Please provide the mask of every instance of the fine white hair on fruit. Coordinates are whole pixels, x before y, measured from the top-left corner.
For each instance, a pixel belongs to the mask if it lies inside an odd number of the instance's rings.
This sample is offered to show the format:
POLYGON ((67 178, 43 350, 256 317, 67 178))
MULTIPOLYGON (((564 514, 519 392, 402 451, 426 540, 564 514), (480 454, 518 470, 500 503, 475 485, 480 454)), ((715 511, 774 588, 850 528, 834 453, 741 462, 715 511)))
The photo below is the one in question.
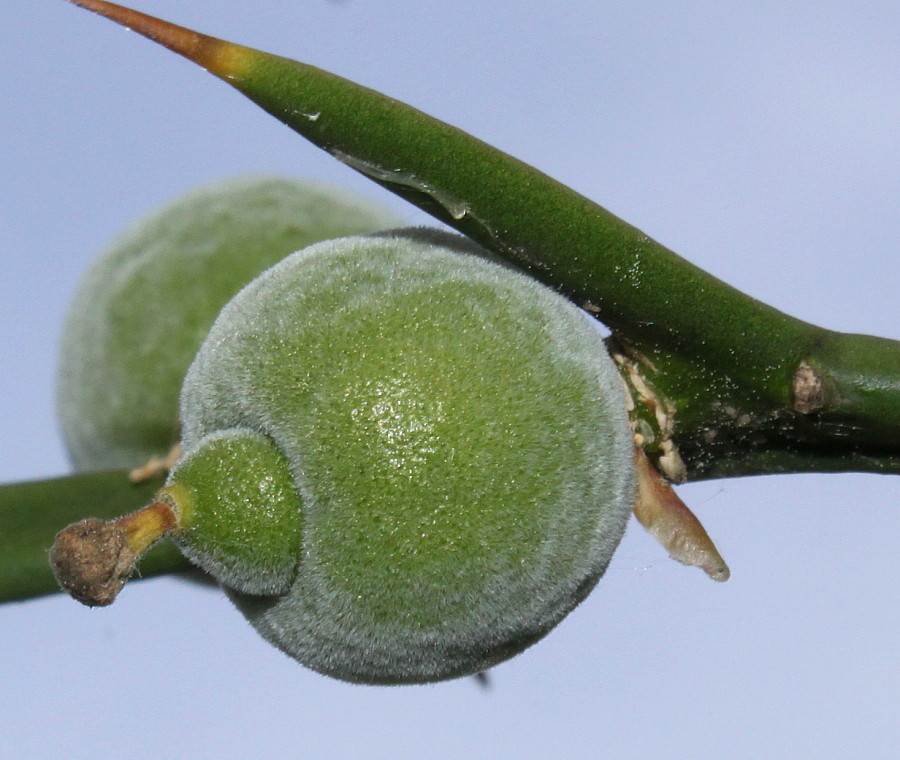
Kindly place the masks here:
POLYGON ((478 672, 510 657, 545 635, 588 594, 604 571, 622 535, 634 501, 633 447, 621 379, 590 317, 555 292, 495 259, 469 240, 443 231, 414 229, 351 237, 315 244, 287 258, 243 289, 221 312, 188 373, 182 393, 183 444, 188 454, 219 430, 237 430, 267 437, 286 459, 302 505, 302 541, 296 575, 289 590, 275 596, 251 596, 230 590, 232 599, 265 638, 312 669, 350 681, 372 683, 421 683, 478 672))
POLYGON ((324 239, 373 231, 398 224, 398 217, 375 204, 337 188, 270 175, 250 175, 217 181, 190 191, 132 223, 91 265, 82 280, 67 314, 61 345, 57 384, 57 408, 66 448, 75 470, 139 467, 153 457, 163 457, 178 440, 178 397, 185 372, 219 310, 245 283, 299 248, 324 239))

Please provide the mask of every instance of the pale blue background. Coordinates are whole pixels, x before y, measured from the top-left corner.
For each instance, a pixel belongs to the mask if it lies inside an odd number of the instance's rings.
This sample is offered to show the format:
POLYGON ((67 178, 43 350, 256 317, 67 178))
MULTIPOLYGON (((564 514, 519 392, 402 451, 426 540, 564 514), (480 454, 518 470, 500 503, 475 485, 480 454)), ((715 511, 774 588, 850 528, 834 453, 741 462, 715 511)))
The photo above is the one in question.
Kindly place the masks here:
MULTIPOLYGON (((598 590, 545 641, 495 671, 487 692, 468 679, 438 686, 388 689, 348 686, 310 673, 261 642, 222 596, 168 579, 134 584, 111 609, 91 611, 59 596, 0 608, 0 757, 31 758, 535 758, 869 758, 900 757, 900 614, 898 554, 900 479, 847 475, 762 478, 692 485, 681 489, 729 560, 734 578, 723 586, 673 563, 633 525, 598 590)), ((900 5, 894 0, 843 2, 679 2, 675 0, 494 3, 368 0, 142 0, 140 8, 195 28, 322 66, 412 103, 503 148, 578 189, 713 273, 789 312, 833 328, 898 337, 900 222, 900 5)), ((343 184, 406 213, 401 203, 310 146, 218 81, 138 37, 59 0, 9 0, 0 4, 0 364, 0 481, 48 476, 67 470, 53 418, 53 366, 63 309, 89 259, 133 217, 201 182, 247 171, 276 171, 343 184)))

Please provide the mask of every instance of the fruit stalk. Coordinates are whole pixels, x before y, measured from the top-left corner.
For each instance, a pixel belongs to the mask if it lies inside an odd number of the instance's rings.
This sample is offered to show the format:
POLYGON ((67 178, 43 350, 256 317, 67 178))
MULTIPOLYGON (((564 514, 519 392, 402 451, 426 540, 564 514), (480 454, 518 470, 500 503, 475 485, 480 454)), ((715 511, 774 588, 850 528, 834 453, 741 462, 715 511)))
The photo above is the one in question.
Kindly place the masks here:
MULTIPOLYGON (((0 602, 22 600, 60 591, 47 560, 47 554, 60 527, 90 514, 103 520, 114 518, 150 501, 163 482, 159 477, 137 485, 129 481, 128 470, 73 475, 65 477, 0 486, 0 602)), ((189 571, 192 567, 169 542, 162 542, 151 548, 140 562, 138 578, 148 578, 157 575, 189 571)))
POLYGON ((177 517, 168 501, 156 500, 149 505, 133 513, 117 519, 106 521, 95 518, 87 518, 68 526, 58 533, 49 554, 50 563, 59 585, 77 600, 90 607, 107 606, 113 602, 125 583, 136 571, 137 562, 152 545, 177 526, 177 517))

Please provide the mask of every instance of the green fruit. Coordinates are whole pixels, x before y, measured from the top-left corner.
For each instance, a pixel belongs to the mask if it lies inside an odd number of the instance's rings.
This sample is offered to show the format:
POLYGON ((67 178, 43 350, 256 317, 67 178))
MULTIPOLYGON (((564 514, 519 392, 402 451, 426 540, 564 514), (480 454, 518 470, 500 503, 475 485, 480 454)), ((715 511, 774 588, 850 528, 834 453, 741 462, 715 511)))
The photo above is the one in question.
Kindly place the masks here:
POLYGON ((87 271, 69 312, 63 337, 57 386, 58 412, 67 449, 74 467, 79 470, 140 466, 153 456, 163 455, 179 440, 178 399, 184 374, 219 310, 244 284, 291 253, 319 240, 395 226, 398 220, 389 213, 345 192, 270 176, 250 176, 208 185, 180 198, 132 225, 87 271))
POLYGON ((634 498, 633 446, 621 380, 590 318, 562 297, 524 275, 486 259, 483 250, 456 235, 418 229, 327 241, 288 257, 245 288, 222 310, 186 376, 182 397, 184 455, 162 493, 180 519, 173 537, 187 556, 220 580, 239 609, 265 638, 310 668, 348 681, 371 683, 427 682, 478 672, 514 655, 546 634, 587 595, 604 571, 624 531, 634 498))

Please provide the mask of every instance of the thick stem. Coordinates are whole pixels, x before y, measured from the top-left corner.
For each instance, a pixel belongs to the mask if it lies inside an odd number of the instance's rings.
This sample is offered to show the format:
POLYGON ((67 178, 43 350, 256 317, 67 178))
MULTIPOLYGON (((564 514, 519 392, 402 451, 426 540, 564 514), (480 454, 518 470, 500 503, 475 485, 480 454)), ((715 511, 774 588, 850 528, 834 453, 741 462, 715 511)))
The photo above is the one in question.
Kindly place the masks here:
POLYGON ((820 340, 793 353, 794 372, 780 379, 780 390, 770 395, 734 380, 719 365, 693 360, 651 346, 642 352, 635 345, 613 338, 608 343, 636 400, 633 418, 636 432, 641 434, 644 448, 671 479, 678 481, 760 474, 857 471, 888 474, 900 472, 900 343, 866 336, 846 335, 820 330, 820 340))

